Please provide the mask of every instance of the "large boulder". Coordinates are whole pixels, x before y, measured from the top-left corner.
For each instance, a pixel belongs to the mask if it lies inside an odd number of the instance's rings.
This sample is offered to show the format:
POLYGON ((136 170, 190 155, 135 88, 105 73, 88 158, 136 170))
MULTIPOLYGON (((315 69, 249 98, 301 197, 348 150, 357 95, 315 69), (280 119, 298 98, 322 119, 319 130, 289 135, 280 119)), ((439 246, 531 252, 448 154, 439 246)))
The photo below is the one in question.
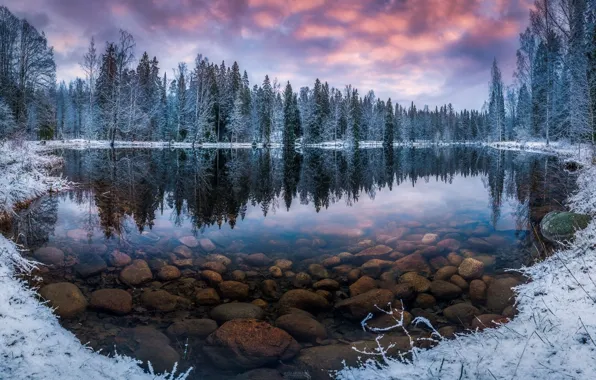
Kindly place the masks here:
POLYGON ((100 310, 107 311, 112 313, 121 315, 128 314, 132 309, 132 296, 124 290, 120 289, 100 289, 92 293, 90 299, 90 307, 100 310))
POLYGON ((464 278, 464 279, 469 280, 481 278, 484 272, 484 262, 480 261, 473 258, 467 258, 462 261, 458 269, 458 274, 464 278))
POLYGON ((328 308, 329 304, 327 300, 320 295, 310 291, 301 289, 294 289, 283 294, 279 301, 279 306, 280 310, 291 308, 296 308, 308 311, 316 312, 328 308))
POLYGON ((264 318, 265 314, 262 308, 256 305, 249 303, 236 302, 219 305, 212 309, 210 313, 211 318, 221 324, 228 321, 236 319, 255 319, 259 320, 264 318))
POLYGON ((290 313, 279 317, 275 322, 276 326, 286 331, 298 341, 312 342, 316 342, 317 339, 324 339, 328 336, 325 327, 320 322, 301 313, 290 313))
POLYGON ((353 297, 365 293, 378 287, 377 281, 372 278, 368 276, 362 276, 355 282, 349 286, 350 296, 353 297))
POLYGON ((85 311, 87 305, 87 301, 77 286, 71 283, 64 282, 47 285, 40 289, 40 294, 42 298, 48 301, 50 307, 55 308, 55 314, 63 318, 71 318, 85 311))
POLYGON ((265 322, 252 319, 237 319, 225 323, 207 338, 206 344, 203 349, 205 354, 211 359, 212 363, 218 367, 226 369, 249 369, 261 367, 276 363, 281 360, 288 360, 294 357, 300 350, 300 346, 288 333, 265 322))
POLYGON ((544 217, 540 223, 540 227, 543 237, 551 242, 566 241, 570 241, 574 236, 575 231, 585 229, 588 225, 592 218, 588 215, 569 212, 553 211, 544 216, 544 217))
POLYGON ((512 288, 520 284, 518 280, 512 277, 505 277, 507 278, 494 279, 489 286, 486 292, 487 308, 491 311, 498 314, 502 313, 506 307, 513 304, 515 300, 514 298, 515 294, 512 288))
POLYGON ((354 319, 361 319, 365 317, 370 313, 373 313, 378 311, 377 307, 385 310, 394 298, 394 294, 392 291, 385 289, 375 289, 365 293, 337 302, 334 306, 339 310, 344 311, 350 314, 354 319))
POLYGON ((443 310, 443 315, 451 322, 456 323, 460 323, 466 326, 470 325, 474 317, 480 315, 480 311, 476 308, 470 304, 466 303, 459 303, 448 307, 443 310))
POLYGON ((148 265, 146 261, 138 259, 133 261, 130 265, 126 266, 120 273, 119 277, 122 282, 128 285, 132 286, 136 286, 148 281, 150 281, 153 277, 151 270, 148 265))

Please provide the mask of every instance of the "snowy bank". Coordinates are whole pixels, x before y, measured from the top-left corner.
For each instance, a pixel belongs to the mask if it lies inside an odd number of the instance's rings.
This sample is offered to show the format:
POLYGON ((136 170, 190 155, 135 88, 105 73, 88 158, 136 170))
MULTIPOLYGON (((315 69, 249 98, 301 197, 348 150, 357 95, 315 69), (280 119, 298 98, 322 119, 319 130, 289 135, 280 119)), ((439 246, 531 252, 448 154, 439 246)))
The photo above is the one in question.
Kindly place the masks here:
MULTIPOLYGON (((141 362, 119 355, 110 358, 95 352, 83 345, 73 334, 61 327, 58 320, 49 307, 39 301, 36 292, 16 275, 20 272, 28 273, 35 268, 35 263, 23 258, 14 243, 0 235, 0 379, 7 379, 150 379, 185 379, 185 374, 176 376, 167 374, 160 376, 145 372, 140 366, 141 362)), ((8 142, 0 145, 0 215, 11 212, 18 203, 27 201, 49 191, 58 191, 69 185, 62 178, 49 176, 47 172, 61 163, 58 158, 41 154, 25 146, 8 142)))
MULTIPOLYGON (((377 362, 368 361, 358 368, 346 368, 337 374, 338 379, 346 380, 367 379, 539 379, 596 379, 596 277, 591 274, 592 268, 596 267, 596 219, 586 229, 578 232, 574 242, 560 249, 543 262, 520 270, 533 281, 517 287, 517 307, 519 314, 510 322, 497 328, 457 336, 454 340, 441 340, 437 346, 429 350, 413 349, 411 360, 403 361, 388 359, 380 368, 377 362)), ((596 166, 585 166, 578 179, 578 192, 569 199, 570 210, 596 215, 596 166)), ((535 144, 532 148, 538 151, 545 151, 546 147, 535 144)))

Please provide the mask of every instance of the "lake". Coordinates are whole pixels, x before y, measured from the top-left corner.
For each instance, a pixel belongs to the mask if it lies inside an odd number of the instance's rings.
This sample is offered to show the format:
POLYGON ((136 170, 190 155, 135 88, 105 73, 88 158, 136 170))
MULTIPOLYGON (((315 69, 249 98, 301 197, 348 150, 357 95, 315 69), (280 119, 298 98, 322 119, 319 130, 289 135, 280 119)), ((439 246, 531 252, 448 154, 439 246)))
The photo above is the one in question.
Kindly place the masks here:
MULTIPOLYGON (((151 360, 159 371, 180 360, 180 368, 195 367, 190 378, 205 379, 235 378, 238 373, 258 369, 240 378, 302 378, 322 376, 320 369, 332 369, 354 356, 353 345, 370 350, 377 335, 370 327, 388 327, 396 321, 373 306, 404 307, 404 321, 419 316, 429 319, 445 339, 478 323, 466 317, 493 315, 493 319, 514 317, 513 301, 504 284, 519 284, 524 278, 506 271, 541 259, 550 249, 538 232, 538 223, 548 211, 563 209, 563 202, 574 188, 575 176, 565 171, 557 157, 476 147, 406 148, 346 151, 313 149, 296 152, 260 149, 217 150, 147 149, 66 150, 55 152, 64 158, 63 176, 77 184, 72 191, 40 197, 15 217, 11 234, 33 251, 31 256, 47 264, 27 279, 57 306, 63 325, 91 347, 151 360), (368 329, 363 329, 360 322, 370 312, 374 314, 368 329)), ((416 346, 429 346, 430 329, 411 325, 407 328, 416 346)), ((405 350, 410 342, 402 328, 386 335, 405 350)))

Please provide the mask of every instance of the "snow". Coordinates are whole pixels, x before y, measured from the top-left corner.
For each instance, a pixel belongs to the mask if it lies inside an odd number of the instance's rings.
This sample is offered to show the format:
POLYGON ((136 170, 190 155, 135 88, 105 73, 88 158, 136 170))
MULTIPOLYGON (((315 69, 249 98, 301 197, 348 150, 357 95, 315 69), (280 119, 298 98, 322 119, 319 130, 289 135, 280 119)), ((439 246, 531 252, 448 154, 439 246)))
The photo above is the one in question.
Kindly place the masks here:
MULTIPOLYGON (((83 345, 73 334, 61 327, 58 320, 49 307, 38 300, 36 292, 16 276, 21 272, 29 273, 37 264, 24 258, 13 242, 0 235, 0 379, 115 379, 156 379, 181 380, 187 377, 188 373, 155 375, 151 369, 148 374, 139 366, 140 362, 128 357, 117 355, 109 357, 100 354, 83 345)), ((60 164, 59 159, 36 152, 25 144, 5 143, 0 145, 0 167, 2 174, 0 178, 0 215, 11 211, 15 204, 26 201, 51 190, 57 191, 70 185, 61 178, 49 176, 48 170, 60 164)))
MULTIPOLYGON (((337 374, 337 378, 344 380, 367 379, 556 379, 596 379, 596 278, 591 275, 592 268, 596 267, 596 219, 586 229, 577 232, 574 242, 566 245, 544 261, 519 270, 533 280, 516 288, 518 315, 510 322, 497 328, 460 335, 453 340, 441 340, 436 347, 428 350, 413 348, 411 359, 403 361, 387 358, 381 366, 369 360, 359 367, 346 368, 337 374)), ((570 210, 596 215, 596 166, 589 166, 589 154, 577 155, 578 150, 563 144, 559 146, 554 144, 549 147, 539 143, 528 144, 500 143, 498 148, 513 149, 527 149, 532 151, 558 153, 585 164, 578 179, 578 192, 569 199, 570 210)))

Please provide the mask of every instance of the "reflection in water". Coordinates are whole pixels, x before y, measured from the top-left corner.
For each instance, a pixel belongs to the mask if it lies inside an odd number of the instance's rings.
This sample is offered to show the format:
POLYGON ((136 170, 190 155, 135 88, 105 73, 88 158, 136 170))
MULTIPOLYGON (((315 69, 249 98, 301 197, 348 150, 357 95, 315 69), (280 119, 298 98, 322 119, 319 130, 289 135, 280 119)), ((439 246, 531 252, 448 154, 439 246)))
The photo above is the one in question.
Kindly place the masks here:
MULTIPOLYGON (((448 319, 442 312, 454 302, 466 302, 480 313, 514 315, 511 305, 475 297, 467 291, 473 280, 488 286, 494 281, 520 281, 502 270, 530 262, 539 252, 534 243, 535 226, 548 211, 560 208, 575 179, 562 171, 556 157, 457 146, 452 148, 336 151, 310 149, 300 153, 274 150, 68 150, 61 152, 65 159, 64 176, 80 185, 70 192, 40 198, 14 220, 19 241, 33 249, 44 246, 60 249, 34 252, 51 266, 38 274, 44 283, 74 282, 91 305, 77 319, 62 321, 84 341, 108 352, 116 346, 122 352, 146 360, 155 342, 168 341, 160 332, 166 332, 172 340, 156 349, 159 354, 165 346, 173 358, 183 358, 183 366, 194 365, 196 378, 225 378, 212 364, 218 362, 204 335, 188 340, 183 323, 207 324, 215 305, 228 299, 261 304, 265 321, 282 325, 280 296, 291 289, 307 287, 336 305, 355 293, 352 285, 357 278, 371 277, 372 284, 397 296, 397 284, 410 283, 401 275, 413 270, 436 283, 439 269, 452 275, 465 257, 480 261, 489 277, 444 278, 457 286, 410 292, 403 305, 415 315, 431 319, 440 328, 462 331, 471 326, 448 319), (120 316, 105 312, 96 292, 101 289, 125 290, 133 304, 120 316), (131 286, 123 269, 132 259, 142 267, 129 269, 147 279, 131 286), (314 281, 323 278, 333 280, 316 289, 314 281), (372 255, 356 258, 370 248, 372 255), (253 252, 267 255, 249 258, 253 252), (270 268, 278 258, 280 267, 270 268), (138 327, 150 325, 150 332, 138 327)), ((332 356, 347 342, 375 340, 371 332, 365 332, 338 307, 316 312, 314 316, 321 324, 322 336, 301 347, 333 345, 332 356)), ((412 335, 423 338, 426 331, 412 327, 412 335)), ((307 365, 303 356, 290 364, 307 365)))

